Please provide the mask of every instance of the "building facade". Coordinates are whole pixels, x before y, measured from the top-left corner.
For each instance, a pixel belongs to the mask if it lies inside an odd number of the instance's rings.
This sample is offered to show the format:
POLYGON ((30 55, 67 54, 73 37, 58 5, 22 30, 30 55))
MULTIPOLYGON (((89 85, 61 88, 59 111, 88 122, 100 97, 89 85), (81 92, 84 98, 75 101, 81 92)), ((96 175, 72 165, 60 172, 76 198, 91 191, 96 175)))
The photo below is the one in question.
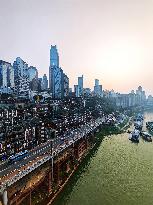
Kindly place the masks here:
POLYGON ((76 97, 79 97, 80 95, 79 90, 79 86, 78 85, 74 85, 74 92, 76 97))
POLYGON ((12 65, 10 63, 0 60, 0 89, 2 93, 10 93, 12 90, 12 93, 15 85, 14 84, 14 69, 12 65))
POLYGON ((67 75, 63 73, 63 87, 62 85, 63 89, 63 97, 67 97, 69 94, 69 79, 67 75))
POLYGON ((19 57, 17 57, 13 64, 14 70, 15 89, 16 94, 20 97, 27 98, 29 97, 29 81, 30 83, 28 69, 28 64, 25 62, 19 57))
POLYGON ((80 97, 83 93, 83 75, 80 77, 78 77, 78 85, 79 91, 79 95, 80 97))
POLYGON ((132 92, 128 94, 119 94, 121 93, 116 94, 116 105, 119 107, 125 108, 129 107, 140 106, 144 106, 147 102, 146 98, 145 91, 143 91, 141 86, 139 86, 135 94, 134 90, 130 91, 132 92))
POLYGON ((84 88, 83 91, 83 96, 88 97, 92 96, 91 95, 91 89, 89 88, 84 88))
POLYGON ((37 78, 33 78, 31 82, 30 80, 30 85, 29 86, 31 91, 36 91, 41 92, 41 83, 39 79, 37 78))
POLYGON ((58 51, 56 45, 55 46, 51 46, 50 53, 50 59, 49 76, 49 87, 53 98, 61 98, 67 96, 69 91, 69 78, 65 75, 63 71, 59 66, 59 56, 58 51))
POLYGON ((28 69, 29 81, 31 82, 35 77, 37 80, 38 76, 38 69, 37 71, 36 67, 30 66, 28 69))
POLYGON ((102 85, 99 85, 99 80, 97 79, 95 79, 94 93, 95 96, 102 97, 103 96, 102 85))
POLYGON ((49 76, 49 87, 52 94, 52 97, 55 98, 61 98, 61 92, 62 94, 61 87, 61 76, 62 78, 61 68, 59 68, 59 58, 58 51, 56 45, 55 46, 51 46, 50 53, 50 59, 49 76))
POLYGON ((43 76, 43 90, 47 90, 48 88, 48 82, 47 75, 45 73, 43 76))

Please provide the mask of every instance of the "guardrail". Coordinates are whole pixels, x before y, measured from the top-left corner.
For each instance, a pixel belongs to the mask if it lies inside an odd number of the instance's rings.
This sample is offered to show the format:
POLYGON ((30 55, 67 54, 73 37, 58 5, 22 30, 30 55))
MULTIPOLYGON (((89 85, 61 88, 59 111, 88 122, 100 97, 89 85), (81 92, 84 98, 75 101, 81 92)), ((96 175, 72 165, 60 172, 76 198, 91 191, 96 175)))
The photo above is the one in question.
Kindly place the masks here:
POLYGON ((31 172, 43 164, 56 156, 57 156, 62 152, 73 144, 77 141, 79 140, 88 134, 93 131, 100 125, 104 122, 103 118, 99 118, 95 121, 85 125, 84 132, 82 132, 81 128, 79 132, 77 128, 76 132, 75 130, 74 133, 78 133, 72 136, 71 139, 68 144, 65 143, 61 144, 61 146, 62 148, 56 148, 56 150, 53 146, 52 156, 51 154, 49 154, 40 160, 39 160, 33 164, 30 168, 26 168, 28 169, 22 171, 14 176, 10 179, 6 180, 5 182, 0 185, 0 192, 3 193, 7 188, 31 172), (63 144, 63 147, 62 146, 63 144))

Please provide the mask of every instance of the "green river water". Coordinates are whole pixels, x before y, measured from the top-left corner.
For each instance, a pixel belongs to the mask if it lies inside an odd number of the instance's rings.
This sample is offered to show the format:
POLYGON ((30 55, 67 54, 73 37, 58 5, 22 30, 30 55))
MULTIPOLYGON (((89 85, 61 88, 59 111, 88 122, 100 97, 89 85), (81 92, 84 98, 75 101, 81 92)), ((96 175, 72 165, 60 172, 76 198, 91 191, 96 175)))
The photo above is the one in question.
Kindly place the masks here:
MULTIPOLYGON (((101 144, 94 154, 89 157, 83 163, 79 168, 61 193, 53 203, 55 205, 138 205, 149 205, 153 204, 153 143, 144 142, 141 138, 139 144, 132 143, 128 138, 128 133, 123 134, 115 135, 105 137, 101 144)), ((153 112, 145 112, 144 117, 145 116, 144 125, 146 121, 153 120, 153 112)), ((145 131, 145 125, 144 128, 145 131)))

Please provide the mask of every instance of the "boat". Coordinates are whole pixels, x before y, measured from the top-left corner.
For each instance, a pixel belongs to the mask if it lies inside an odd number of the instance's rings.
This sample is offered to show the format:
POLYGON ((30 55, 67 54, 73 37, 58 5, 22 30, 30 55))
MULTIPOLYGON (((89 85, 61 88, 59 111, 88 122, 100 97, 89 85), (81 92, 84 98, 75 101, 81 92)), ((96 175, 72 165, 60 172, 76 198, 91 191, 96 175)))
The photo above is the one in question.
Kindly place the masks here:
POLYGON ((143 126, 143 121, 140 121, 138 120, 134 122, 135 129, 136 129, 141 131, 143 126))
POLYGON ((144 131, 140 133, 142 134, 141 135, 144 140, 150 142, 152 142, 152 137, 148 132, 144 131))
POLYGON ((129 139, 130 140, 133 142, 139 143, 139 141, 140 131, 136 129, 132 132, 131 133, 129 139))
POLYGON ((151 121, 147 122, 146 123, 147 130, 148 129, 151 131, 153 131, 153 122, 151 121))
POLYGON ((140 130, 141 132, 143 125, 143 120, 144 118, 142 114, 138 114, 134 119, 134 123, 135 129, 140 130))
POLYGON ((134 121, 135 121, 139 120, 137 121, 143 121, 144 119, 144 118, 143 114, 139 113, 135 116, 134 121))

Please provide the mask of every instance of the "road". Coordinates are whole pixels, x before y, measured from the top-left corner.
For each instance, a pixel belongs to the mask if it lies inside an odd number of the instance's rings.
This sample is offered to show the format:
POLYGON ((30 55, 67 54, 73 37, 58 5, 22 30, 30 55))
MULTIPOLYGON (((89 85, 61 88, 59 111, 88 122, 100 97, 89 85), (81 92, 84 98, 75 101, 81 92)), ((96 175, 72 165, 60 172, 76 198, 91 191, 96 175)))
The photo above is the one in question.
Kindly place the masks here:
POLYGON ((88 123, 88 124, 81 126, 81 127, 74 130, 70 130, 67 134, 62 137, 58 137, 53 141, 50 140, 36 147, 32 150, 28 152, 28 157, 26 157, 20 161, 10 165, 9 166, 7 162, 4 164, 0 165, 0 177, 2 185, 10 182, 12 179, 16 181, 18 177, 19 178, 26 175, 26 170, 32 171, 31 167, 36 168, 39 164, 39 166, 47 160, 52 159, 50 158, 56 155, 57 155, 69 146, 70 146, 85 135, 90 132, 96 129, 99 125, 103 123, 105 119, 101 118, 94 121, 93 120, 88 123), (51 150, 51 145, 52 147, 52 153, 51 150))

